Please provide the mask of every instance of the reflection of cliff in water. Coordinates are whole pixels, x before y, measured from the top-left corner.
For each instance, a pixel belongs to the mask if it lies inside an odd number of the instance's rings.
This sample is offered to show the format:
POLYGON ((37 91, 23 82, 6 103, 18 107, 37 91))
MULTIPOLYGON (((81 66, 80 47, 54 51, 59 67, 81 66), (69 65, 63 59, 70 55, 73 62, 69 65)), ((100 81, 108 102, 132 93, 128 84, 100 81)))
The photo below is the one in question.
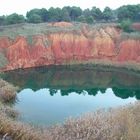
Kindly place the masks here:
POLYGON ((100 90, 103 94, 107 88, 112 88, 116 96, 123 98, 134 97, 135 95, 137 99, 140 99, 140 74, 132 73, 129 72, 125 70, 119 70, 107 69, 91 67, 86 67, 77 66, 69 68, 63 67, 47 67, 31 69, 8 72, 4 75, 3 74, 3 78, 9 82, 13 83, 15 85, 20 87, 21 89, 30 88, 34 90, 38 90, 42 88, 49 88, 50 90, 50 94, 52 95, 56 93, 56 90, 60 89, 62 95, 67 95, 72 92, 76 92, 80 94, 81 94, 83 90, 87 91, 89 95, 93 95, 95 96, 100 90))

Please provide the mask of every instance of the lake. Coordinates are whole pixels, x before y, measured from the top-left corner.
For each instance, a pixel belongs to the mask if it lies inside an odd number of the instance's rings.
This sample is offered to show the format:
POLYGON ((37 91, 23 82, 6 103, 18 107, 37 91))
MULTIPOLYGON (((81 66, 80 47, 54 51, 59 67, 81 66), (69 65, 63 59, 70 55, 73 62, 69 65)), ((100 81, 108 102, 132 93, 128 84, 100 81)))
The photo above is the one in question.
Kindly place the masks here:
POLYGON ((77 117, 83 114, 88 112, 92 112, 102 108, 109 109, 107 108, 113 107, 113 108, 132 103, 140 99, 140 73, 131 72, 127 70, 121 69, 106 68, 89 66, 75 66, 71 67, 61 66, 57 66, 55 67, 45 67, 23 70, 19 70, 8 72, 3 75, 3 79, 19 87, 19 90, 17 95, 17 99, 12 106, 20 112, 20 116, 19 120, 30 123, 36 125, 46 125, 48 126, 59 123, 63 123, 67 118, 72 117, 77 117))

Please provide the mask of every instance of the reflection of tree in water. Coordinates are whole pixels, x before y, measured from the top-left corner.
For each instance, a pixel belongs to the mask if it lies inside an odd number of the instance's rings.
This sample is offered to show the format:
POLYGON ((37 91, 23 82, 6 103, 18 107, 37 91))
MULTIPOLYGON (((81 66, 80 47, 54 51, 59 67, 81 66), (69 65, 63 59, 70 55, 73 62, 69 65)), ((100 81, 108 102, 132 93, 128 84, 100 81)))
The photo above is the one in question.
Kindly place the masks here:
POLYGON ((140 99, 140 89, 124 89, 114 88, 112 89, 114 93, 117 97, 121 97, 122 99, 126 99, 130 97, 136 97, 136 99, 140 99))
MULTIPOLYGON (((81 90, 75 89, 60 89, 61 93, 60 91, 62 97, 63 96, 67 96, 74 92, 75 93, 81 95, 79 94, 84 94, 83 90, 84 91, 85 91, 89 94, 87 95, 92 95, 93 96, 97 95, 97 94, 99 90, 102 91, 99 89, 96 88, 92 89, 81 90)), ((58 91, 59 90, 53 89, 49 89, 50 93, 51 96, 55 95, 58 91)), ((104 90, 105 92, 105 89, 104 90)))
POLYGON ((83 91, 87 91, 89 95, 93 95, 93 96, 97 95, 99 90, 102 94, 104 94, 107 88, 112 87, 115 95, 123 99, 125 99, 131 97, 135 97, 140 100, 140 74, 136 73, 127 72, 126 70, 124 71, 119 70, 117 71, 111 69, 95 68, 82 68, 79 66, 77 66, 73 68, 59 67, 47 67, 35 69, 28 69, 23 71, 17 70, 18 71, 7 72, 2 78, 7 81, 18 87, 22 90, 23 89, 29 88, 35 91, 40 90, 38 89, 46 88, 50 89, 50 95, 52 96, 57 93, 58 90, 61 90, 61 95, 64 96, 68 95, 73 92, 75 92, 78 94, 84 94, 83 91))
POLYGON ((94 89, 88 89, 84 90, 87 91, 89 95, 93 95, 93 96, 97 95, 97 94, 99 90, 100 89, 96 88, 94 89))
POLYGON ((52 96, 56 94, 57 92, 57 90, 55 89, 49 89, 50 95, 52 96))
MULTIPOLYGON (((100 90, 100 93, 104 94, 106 93, 106 89, 104 88, 94 88, 92 89, 79 90, 77 89, 60 89, 61 96, 67 96, 71 94, 71 93, 75 93, 81 95, 79 94, 83 94, 86 93, 82 91, 85 91, 89 94, 87 95, 96 96, 100 90)), ((140 98, 140 89, 124 89, 116 88, 112 88, 113 92, 115 95, 115 96, 119 97, 123 99, 126 99, 130 97, 137 97, 135 98, 139 100, 140 98)), ((58 90, 56 89, 54 89, 50 88, 49 91, 50 91, 50 95, 53 96, 56 94, 57 94, 58 90)))

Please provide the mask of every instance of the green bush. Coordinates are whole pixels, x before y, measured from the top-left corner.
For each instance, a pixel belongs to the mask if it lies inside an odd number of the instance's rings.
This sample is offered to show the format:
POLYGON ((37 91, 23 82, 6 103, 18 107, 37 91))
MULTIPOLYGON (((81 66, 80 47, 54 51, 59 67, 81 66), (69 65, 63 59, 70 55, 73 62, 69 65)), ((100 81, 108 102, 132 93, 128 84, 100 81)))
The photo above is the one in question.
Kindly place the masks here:
POLYGON ((129 19, 125 19, 127 20, 122 20, 120 24, 121 30, 122 28, 124 32, 131 32, 132 30, 131 26, 132 24, 131 20, 129 19))
POLYGON ((9 24, 13 24, 24 23, 25 21, 25 19, 23 15, 19 15, 15 13, 12 14, 6 17, 5 21, 7 25, 8 24, 9 26, 9 24))
POLYGON ((28 22, 31 23, 41 23, 42 21, 41 16, 37 14, 34 14, 32 15, 28 18, 28 22))

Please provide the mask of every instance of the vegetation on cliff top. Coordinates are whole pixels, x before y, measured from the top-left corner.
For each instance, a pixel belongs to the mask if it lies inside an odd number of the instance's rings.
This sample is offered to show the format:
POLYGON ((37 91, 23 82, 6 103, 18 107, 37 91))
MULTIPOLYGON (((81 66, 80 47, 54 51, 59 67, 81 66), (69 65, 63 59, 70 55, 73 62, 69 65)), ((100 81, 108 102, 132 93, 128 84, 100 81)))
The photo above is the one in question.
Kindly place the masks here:
MULTIPOLYGON (((72 26, 59 26, 47 23, 34 24, 32 23, 25 23, 12 25, 4 26, 0 26, 0 35, 1 37, 6 36, 12 38, 10 39, 15 39, 15 37, 19 36, 23 36, 28 38, 29 42, 31 42, 30 39, 35 35, 46 35, 52 33, 65 32, 63 33, 71 32, 75 34, 81 34, 82 32, 83 27, 87 27, 92 30, 94 31, 95 29, 97 30, 101 30, 99 29, 104 28, 108 26, 112 27, 116 26, 116 24, 110 23, 103 23, 91 25, 83 23, 78 22, 74 22, 73 21, 72 26)), ((68 24, 68 22, 63 22, 66 24, 68 24)))
POLYGON ((86 23, 103 22, 116 22, 121 21, 125 19, 129 19, 133 21, 139 21, 140 19, 140 12, 139 14, 140 8, 140 4, 136 5, 128 5, 122 6, 119 8, 115 10, 110 9, 112 8, 106 7, 105 7, 103 11, 96 7, 92 7, 92 9, 87 9, 83 10, 79 7, 74 7, 76 6, 70 7, 71 6, 66 6, 62 8, 54 8, 52 7, 48 9, 48 10, 44 8, 40 9, 33 9, 27 12, 26 17, 23 16, 16 13, 14 13, 10 15, 7 16, 3 15, 0 16, 0 25, 5 25, 23 23, 27 22, 29 23, 33 23, 52 22, 56 22, 65 21, 69 22, 74 21, 78 21, 86 23))

